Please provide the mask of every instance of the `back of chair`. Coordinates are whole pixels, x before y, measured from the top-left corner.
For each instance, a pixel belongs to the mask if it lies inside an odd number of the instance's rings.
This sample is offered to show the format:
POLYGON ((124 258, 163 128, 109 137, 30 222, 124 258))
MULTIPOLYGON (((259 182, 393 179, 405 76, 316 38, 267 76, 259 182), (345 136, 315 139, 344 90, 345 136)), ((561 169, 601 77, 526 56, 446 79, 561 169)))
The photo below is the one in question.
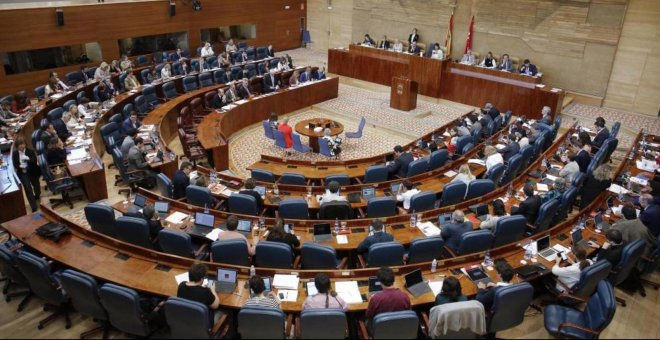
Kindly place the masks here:
POLYGON ((193 116, 202 116, 205 114, 204 111, 204 107, 203 102, 201 98, 195 98, 190 101, 189 108, 190 106, 190 112, 191 112, 193 116))
POLYGON ((278 210, 280 217, 286 219, 309 219, 309 214, 308 205, 307 201, 303 198, 287 198, 280 201, 278 210))
POLYGON ((124 242, 149 249, 153 249, 153 244, 151 243, 148 223, 145 219, 125 216, 122 216, 117 219, 115 226, 116 232, 116 238, 124 242))
POLYGON ((69 269, 61 273, 60 281, 65 291, 67 292, 76 311, 81 314, 99 321, 108 319, 107 313, 101 304, 99 296, 99 288, 95 279, 89 275, 69 269))
POLYGON ((584 298, 589 298, 595 291, 600 281, 607 279, 607 278, 611 271, 612 266, 609 261, 597 261, 597 262, 589 266, 581 271, 579 281, 572 286, 569 294, 584 298))
POLYGON ((132 289, 109 283, 105 283, 100 289, 99 292, 101 303, 108 313, 110 324, 115 328, 121 331, 134 335, 144 337, 148 336, 151 332, 150 328, 140 304, 140 297, 137 292, 132 289))
POLYGON ((180 231, 168 228, 163 228, 158 235, 158 243, 162 251, 166 253, 187 258, 194 258, 194 250, 191 238, 188 234, 180 231))
POLYGON ((274 183, 274 177, 272 172, 266 170, 258 169, 252 169, 251 172, 251 177, 256 181, 266 182, 270 183, 274 183))
POLYGON ((285 314, 280 309, 270 308, 259 308, 245 307, 247 308, 242 308, 238 314, 238 332, 243 339, 284 339, 285 314))
POLYGON ((610 131, 610 137, 615 138, 617 137, 619 129, 620 129, 621 123, 619 122, 615 122, 612 126, 612 127, 610 131))
POLYGON ((38 99, 44 99, 45 97, 45 89, 46 85, 41 85, 34 88, 34 92, 38 99))
POLYGON ((210 191, 207 187, 203 187, 195 185, 189 185, 186 189, 186 197, 187 203, 200 207, 212 208, 214 204, 214 199, 210 191))
POLYGON ((96 203, 90 203, 85 206, 84 210, 85 216, 92 230, 110 237, 116 237, 115 222, 115 217, 114 210, 109 206, 96 203))
POLYGON ((534 230, 534 234, 542 232, 548 229, 551 225, 553 219, 559 208, 559 201, 555 199, 551 199, 551 200, 542 204, 539 209, 539 213, 536 221, 535 222, 536 229, 534 230))
POLYGON ((462 155, 463 149, 464 151, 465 146, 473 141, 473 139, 471 135, 466 135, 468 136, 462 136, 457 138, 456 144, 455 153, 459 155, 462 155))
POLYGON ((349 202, 343 201, 332 201, 330 202, 326 202, 321 204, 319 212, 319 219, 324 220, 332 220, 337 219, 344 220, 353 218, 353 210, 349 202))
POLYGON ((207 72, 208 73, 203 73, 199 75, 199 79, 200 87, 204 87, 213 85, 214 83, 213 79, 211 74, 207 72))
POLYGON ((232 239, 230 240, 219 240, 212 243, 211 248, 211 257, 213 262, 233 265, 242 266, 249 266, 250 264, 247 240, 241 239, 232 239))
POLYGON ((469 200, 475 198, 483 196, 495 190, 495 184, 492 180, 488 179, 477 179, 471 181, 468 186, 466 195, 464 200, 469 200))
POLYGON ((291 247, 287 244, 283 243, 267 241, 261 241, 256 245, 255 258, 256 256, 255 266, 269 268, 291 268, 293 263, 293 255, 291 247))
POLYGON ((372 321, 372 333, 371 335, 373 339, 416 339, 419 325, 419 320, 415 312, 410 310, 404 311, 381 313, 375 316, 372 321))
POLYGON ((500 181, 500 185, 504 185, 507 184, 513 180, 521 170, 522 166, 522 157, 520 154, 516 154, 509 159, 508 164, 500 181))
POLYGON ((250 195, 244 194, 234 193, 229 196, 228 201, 228 206, 229 212, 237 214, 242 214, 255 216, 260 214, 259 213, 256 198, 250 195))
POLYGON ((492 245, 494 238, 493 234, 488 230, 472 230, 474 231, 469 231, 461 235, 458 248, 456 251, 457 255, 463 255, 475 253, 484 251, 490 249, 492 245))
POLYGON ((175 81, 170 81, 163 84, 162 88, 165 98, 170 99, 172 99, 178 96, 178 94, 176 90, 176 86, 174 82, 175 81))
POLYGON ((160 103, 156 92, 156 88, 153 86, 144 86, 142 90, 142 94, 145 98, 148 104, 152 105, 160 103))
POLYGON ((442 150, 437 150, 432 152, 429 159, 429 168, 430 170, 434 170, 444 166, 449 158, 449 155, 448 150, 444 149, 440 149, 442 150))
POLYGON ((186 76, 183 80, 183 88, 185 92, 190 92, 198 89, 197 77, 193 75, 189 76, 186 76))
POLYGON ((505 169, 504 164, 496 164, 488 170, 486 174, 486 178, 491 180, 492 181, 497 184, 501 181, 505 169))
POLYGON ((375 165, 367 168, 365 172, 364 183, 374 183, 386 181, 388 178, 388 168, 384 165, 375 165))
POLYGON ((346 315, 342 309, 327 308, 329 309, 311 309, 303 310, 300 314, 300 323, 301 339, 343 339, 346 337, 347 321, 346 315))
POLYGON ((521 155, 521 167, 525 168, 529 165, 534 152, 534 148, 533 146, 528 144, 524 146, 519 150, 518 154, 521 155))
POLYGON ((429 162, 427 158, 422 158, 415 160, 409 164, 408 170, 406 176, 406 177, 410 177, 418 175, 428 171, 429 167, 429 162))
POLYGON ((440 204, 440 207, 448 206, 457 204, 463 201, 467 190, 467 185, 463 182, 453 182, 445 185, 442 192, 440 204))
POLYGON ((280 184, 291 185, 305 185, 307 184, 307 180, 304 175, 297 173, 283 173, 279 181, 280 184))
POLYGON ((569 212, 574 203, 577 196, 578 191, 575 187, 571 187, 563 193, 561 197, 561 201, 556 214, 556 221, 558 222, 562 221, 567 218, 569 212))
POLYGON ((301 263, 302 269, 337 269, 338 264, 336 250, 332 247, 315 243, 304 243, 301 248, 301 263))
POLYGON ((326 139, 319 137, 318 136, 319 152, 320 154, 328 157, 332 157, 333 155, 330 148, 329 143, 326 139))
POLYGON ((270 124, 267 120, 263 120, 265 121, 262 121, 262 124, 264 131, 265 136, 270 139, 274 139, 274 133, 273 129, 270 124))
POLYGON ((621 259, 613 268, 609 276, 609 280, 613 286, 617 286, 627 279, 630 274, 643 254, 646 245, 646 241, 642 239, 638 239, 625 245, 622 252, 621 259))
POLYGON ((326 184, 332 181, 336 181, 341 186, 345 186, 350 185, 351 181, 349 176, 345 174, 336 174, 334 175, 330 175, 325 177, 324 182, 326 184))
POLYGON ((585 174, 581 172, 577 172, 573 177, 572 181, 571 182, 571 186, 579 190, 582 186, 583 185, 586 178, 586 176, 585 174))
POLYGON ((16 264, 19 270, 28 281, 31 291, 42 299, 51 304, 59 306, 65 303, 67 298, 63 290, 59 288, 59 284, 51 275, 49 266, 46 260, 26 251, 22 251, 16 259, 16 264))
POLYGON ((0 244, 0 272, 13 283, 24 286, 30 285, 25 277, 17 267, 17 254, 7 248, 5 244, 0 244))
POLYGON ((58 107, 51 110, 47 113, 47 118, 51 123, 56 120, 60 120, 62 117, 64 112, 62 108, 60 107, 58 107))
POLYGON ((529 306, 533 298, 534 293, 534 289, 530 283, 526 282, 522 282, 508 286, 495 288, 496 290, 491 311, 485 311, 491 313, 491 317, 488 320, 488 332, 493 333, 511 328, 521 324, 524 318, 525 312, 529 306))
POLYGON ((427 262, 431 262, 433 260, 442 258, 442 250, 444 246, 444 240, 439 236, 431 236, 433 237, 428 237, 416 239, 411 242, 408 254, 408 264, 427 262))
POLYGON ((392 197, 374 197, 368 200, 367 205, 366 211, 367 217, 372 218, 386 217, 393 216, 397 214, 396 200, 392 197))
POLYGON ((544 132, 537 138, 534 144, 533 155, 533 159, 536 159, 541 153, 546 139, 548 135, 544 132))
POLYGON ((435 207, 436 196, 434 192, 428 191, 424 191, 416 194, 411 197, 410 207, 409 212, 421 212, 429 210, 436 208, 435 207))
POLYGON ((522 215, 515 215, 511 216, 504 216, 498 219, 493 232, 494 238, 492 247, 496 248, 522 239, 525 234, 527 227, 527 219, 522 215))
POLYGON ((649 274, 655 272, 660 266, 660 235, 658 235, 655 246, 650 252, 648 257, 650 261, 646 261, 646 262, 641 273, 641 275, 649 274))
POLYGON ((385 242, 373 244, 369 248, 367 259, 367 267, 397 266, 403 265, 404 248, 402 244, 393 240, 392 242, 385 242))
POLYGON ((160 195, 169 198, 174 198, 174 191, 173 193, 174 187, 172 182, 165 174, 161 173, 160 172, 157 176, 157 185, 160 195))
POLYGON ((211 335, 209 331, 212 327, 209 310, 207 306, 199 302, 175 297, 170 297, 165 303, 164 308, 164 312, 167 323, 170 329, 170 337, 174 339, 209 339, 211 335))
POLYGON ((598 284, 596 293, 591 296, 583 313, 585 324, 589 329, 601 331, 607 327, 612 320, 616 310, 616 299, 613 287, 611 283, 605 280, 601 280, 598 284))

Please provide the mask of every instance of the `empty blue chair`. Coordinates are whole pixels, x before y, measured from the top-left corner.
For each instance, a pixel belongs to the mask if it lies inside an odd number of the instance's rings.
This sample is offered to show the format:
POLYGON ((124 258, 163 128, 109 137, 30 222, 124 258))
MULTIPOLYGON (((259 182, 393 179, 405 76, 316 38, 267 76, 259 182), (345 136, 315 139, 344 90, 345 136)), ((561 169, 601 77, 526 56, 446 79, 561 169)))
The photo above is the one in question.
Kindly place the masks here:
POLYGON ((178 61, 174 62, 171 65, 172 76, 183 75, 183 70, 180 62, 178 61))
POLYGON ((486 133, 487 137, 489 137, 494 135, 497 129, 497 126, 495 121, 491 120, 486 127, 485 135, 486 133))
POLYGON ((366 119, 363 117, 362 117, 358 126, 358 130, 355 132, 346 132, 345 135, 346 138, 355 138, 353 139, 361 138, 363 134, 363 130, 365 125, 366 125, 366 119))
POLYGON ((206 247, 195 247, 192 242, 191 236, 184 232, 168 228, 163 228, 158 235, 158 244, 163 252, 181 257, 190 258, 201 260, 205 258, 208 253, 204 251, 206 247))
POLYGON ((304 243, 301 248, 301 268, 306 270, 317 269, 315 270, 328 269, 340 269, 346 264, 346 258, 341 261, 338 260, 336 251, 333 247, 316 243, 304 243))
POLYGON ((430 170, 434 170, 440 168, 446 164, 448 159, 449 159, 449 155, 448 150, 444 149, 440 149, 442 150, 437 150, 432 152, 429 159, 429 168, 430 170))
POLYGON ((196 76, 186 76, 183 80, 183 91, 187 93, 198 89, 198 85, 197 78, 196 76))
POLYGON ((220 68, 220 69, 213 72, 213 76, 215 83, 220 84, 225 84, 230 81, 227 78, 226 73, 224 69, 220 68))
POLYGON ((124 140, 121 138, 120 129, 120 125, 113 122, 109 122, 101 127, 100 132, 106 148, 107 153, 112 153, 112 149, 116 146, 119 147, 121 142, 124 140))
MULTIPOLYGON (((148 77, 150 71, 148 68, 140 71, 140 80, 142 84, 148 84, 150 83, 148 77)), ((122 74, 125 76, 128 74, 122 74)))
POLYGON ((35 149, 37 156, 44 154, 45 150, 46 152, 46 147, 44 142, 40 140, 36 142, 35 149))
POLYGON ((307 180, 304 175, 296 173, 283 173, 279 181, 280 184, 291 185, 307 185, 307 180))
POLYGON ((482 133, 481 134, 482 129, 478 127, 474 129, 473 130, 471 134, 473 138, 473 144, 475 145, 479 143, 481 139, 482 133))
MULTIPOLYGON (((210 317, 209 308, 205 305, 199 302, 176 297, 171 297, 164 303, 164 311, 166 320, 170 330, 170 337, 174 339, 213 339, 218 338, 222 330, 218 325, 213 325, 210 317), (213 334, 213 329, 217 329, 217 333, 213 334)), ((226 320, 226 317, 218 320, 220 324, 226 320)))
POLYGON ((255 267, 272 268, 292 268, 293 260, 293 255, 291 247, 287 244, 278 242, 265 241, 261 241, 256 245, 255 256, 255 267))
POLYGON ((115 238, 116 233, 115 226, 115 216, 114 211, 111 206, 97 203, 88 203, 84 209, 85 217, 93 231, 103 234, 110 237, 115 238))
POLYGON ((164 197, 170 198, 174 198, 174 187, 172 182, 165 174, 161 173, 159 173, 156 178, 157 187, 160 195, 164 197))
POLYGON ((149 113, 150 109, 145 97, 142 95, 138 95, 135 99, 133 103, 135 111, 137 112, 139 116, 145 116, 149 113))
POLYGON ((272 308, 261 308, 245 307, 240 310, 238 314, 238 332, 242 339, 284 339, 286 316, 280 309, 272 308))
POLYGON ((473 143, 467 143, 463 148, 461 154, 464 155, 468 153, 469 151, 473 149, 474 145, 473 143))
POLYGON ((377 243, 370 246, 367 255, 366 264, 362 259, 361 254, 359 257, 361 261, 360 262, 364 264, 363 267, 399 266, 403 264, 404 248, 402 244, 393 240, 392 242, 387 242, 377 243))
MULTIPOLYGON (((415 311, 407 310, 406 311, 388 312, 378 314, 370 322, 371 334, 362 334, 363 338, 384 339, 416 339, 418 334, 419 320, 415 311)), ((361 327, 361 329, 366 329, 366 327, 361 327)))
POLYGON ((61 120, 64 112, 62 108, 60 107, 58 107, 51 110, 47 113, 47 117, 48 121, 52 123, 56 120, 61 120))
POLYGON ((620 122, 615 122, 612 126, 611 130, 610 131, 610 137, 612 138, 616 138, 618 134, 621 124, 620 122))
POLYGON ((388 168, 384 165, 375 165, 369 167, 365 170, 365 174, 363 182, 366 184, 371 183, 375 183, 387 181, 388 177, 388 168))
POLYGON ((604 144, 606 149, 604 157, 601 162, 601 163, 609 161, 612 154, 616 149, 618 145, 618 139, 610 137, 611 138, 608 138, 604 144))
POLYGON ((552 221, 559 208, 559 201, 554 199, 544 203, 540 206, 538 215, 536 220, 534 224, 533 234, 540 233, 548 229, 552 225, 552 221))
POLYGON ((258 47, 256 50, 256 55, 257 59, 262 60, 260 59, 265 59, 267 56, 267 51, 266 47, 258 47))
POLYGON ((483 196, 495 190, 495 184, 492 180, 488 179, 477 179, 471 181, 467 187, 467 192, 464 200, 469 200, 475 198, 483 196))
POLYGON ((408 167, 408 171, 407 172, 406 177, 412 177, 423 173, 427 171, 429 167, 429 163, 427 158, 421 158, 411 162, 408 167))
POLYGON ((494 238, 493 234, 488 230, 472 230, 474 231, 469 231, 461 235, 459 240, 459 244, 457 249, 452 249, 446 245, 444 249, 449 249, 452 256, 459 256, 481 252, 490 249, 493 242, 494 238))
POLYGON ((333 175, 329 175, 325 177, 324 182, 326 184, 332 182, 330 181, 335 181, 342 186, 345 186, 350 185, 351 181, 349 176, 345 174, 337 174, 333 175))
POLYGON ((281 131, 275 130, 273 130, 273 132, 275 139, 275 145, 281 148, 287 149, 286 141, 285 140, 284 135, 281 131))
POLYGON ((82 339, 97 332, 101 331, 104 339, 107 338, 109 327, 108 316, 100 301, 98 284, 94 278, 86 274, 69 269, 63 271, 60 277, 60 283, 69 296, 72 304, 75 310, 82 315, 88 317, 101 324, 101 326, 81 334, 82 339))
POLYGON ((257 76, 257 69, 256 64, 252 63, 245 65, 245 69, 247 70, 248 74, 248 78, 251 78, 257 76))
POLYGON ((463 182, 456 182, 450 183, 444 186, 440 200, 440 207, 448 206, 457 204, 463 201, 466 194, 467 189, 467 185, 463 182))
POLYGON ((122 109, 122 116, 123 120, 125 120, 129 118, 131 113, 134 109, 134 107, 132 103, 127 103, 122 109))
POLYGON ((319 152, 320 154, 329 157, 334 157, 337 155, 333 155, 330 149, 330 147, 327 140, 323 138, 319 137, 318 136, 319 152))
POLYGON ((517 175, 520 170, 521 172, 522 164, 522 157, 519 153, 510 158, 508 164, 504 173, 500 180, 500 186, 505 185, 512 181, 517 175))
POLYGON ((575 187, 571 187, 563 193, 561 197, 560 204, 558 208, 557 212, 553 221, 553 225, 564 220, 568 217, 568 213, 570 212, 573 205, 577 196, 578 191, 575 187))
POLYGON ((254 216, 259 215, 259 211, 256 199, 255 197, 246 194, 232 193, 228 199, 228 206, 229 212, 237 214, 241 214, 250 215, 254 216))
POLYGON ((118 113, 111 116, 108 121, 111 122, 113 122, 117 124, 122 124, 123 120, 124 120, 121 114, 118 113))
POLYGON ((521 167, 526 168, 530 165, 530 162, 533 155, 534 149, 535 148, 531 145, 526 145, 520 149, 518 153, 521 155, 521 167))
POLYGON ((509 125, 510 120, 512 115, 512 111, 510 110, 509 110, 505 113, 504 118, 504 119, 502 123, 502 126, 506 126, 509 125))
POLYGON ((303 198, 287 198, 282 200, 279 204, 278 211, 280 217, 286 219, 308 219, 309 217, 308 202, 303 198))
POLYGON ((396 201, 394 197, 374 197, 369 199, 367 203, 366 214, 367 217, 372 218, 387 217, 396 215, 397 213, 396 201))
POLYGON ((262 121, 262 124, 264 131, 265 136, 270 139, 274 139, 274 132, 272 128, 267 120, 263 120, 265 121, 262 121))
POLYGON ((292 136, 293 145, 293 149, 296 151, 305 153, 313 151, 312 150, 312 148, 303 144, 301 140, 300 135, 293 133, 292 136))
MULTIPOLYGON (((233 80, 238 80, 242 78, 242 68, 239 66, 235 66, 231 68, 231 79, 229 80, 235 81, 233 80)), ((239 55, 240 57, 240 54, 239 55)))
POLYGON ((459 155, 463 155, 464 153, 463 152, 466 145, 470 144, 473 140, 472 136, 467 135, 469 136, 464 136, 458 137, 456 144, 455 153, 459 155))
POLYGON ((515 215, 511 216, 504 216, 498 219, 493 231, 494 238, 492 247, 495 248, 515 242, 523 238, 527 229, 527 219, 521 215, 515 215))
POLYGON ((270 183, 274 183, 275 181, 274 177, 272 172, 266 170, 258 169, 252 169, 251 172, 251 177, 256 181, 266 182, 270 183))
POLYGON ((211 56, 206 58, 206 67, 209 69, 213 69, 218 68, 219 65, 216 56, 211 56))
POLYGON ((8 243, 0 244, 0 272, 6 280, 3 290, 3 294, 5 295, 5 301, 10 302, 12 298, 22 296, 24 296, 18 305, 17 312, 21 312, 32 297, 32 293, 29 287, 29 283, 25 276, 20 271, 17 266, 17 259, 18 255, 17 252, 11 250, 7 247, 8 243), (27 289, 19 290, 11 290, 15 286, 27 289))
POLYGON ((34 88, 34 92, 38 99, 44 99, 45 97, 45 85, 41 85, 34 88))
POLYGON ((160 105, 161 101, 158 97, 156 92, 156 88, 153 86, 147 85, 149 86, 143 86, 142 90, 142 94, 151 108, 158 107, 156 106, 160 105))
MULTIPOLYGON (((619 263, 613 266, 608 279, 611 284, 616 287, 625 281, 636 267, 639 260, 645 251, 646 241, 642 239, 639 239, 628 243, 624 246, 619 263)), ((625 299, 619 298, 617 296, 616 301, 621 303, 624 308, 626 304, 625 299)))
POLYGON ((146 311, 142 308, 142 300, 135 290, 110 283, 105 283, 99 290, 99 294, 101 303, 108 313, 110 323, 114 328, 126 333, 136 336, 143 337, 148 337, 153 331, 152 327, 149 323, 149 318, 150 310, 146 311))
POLYGON ((612 320, 616 310, 616 302, 613 287, 607 280, 601 280, 598 284, 597 290, 589 299, 586 306, 583 311, 559 305, 552 305, 546 306, 543 312, 544 316, 544 325, 547 331, 553 336, 563 338, 578 338, 582 339, 593 338, 598 338, 601 332, 609 325, 612 320))
POLYGON ((116 221, 115 226, 116 233, 115 234, 118 240, 148 249, 153 249, 153 245, 150 239, 150 235, 148 222, 142 218, 124 216, 120 216, 116 221))
POLYGON ((191 72, 200 71, 200 64, 198 59, 192 59, 190 62, 190 66, 189 73, 191 72))
POLYGON ((186 189, 186 200, 188 204, 194 205, 199 207, 214 208, 216 202, 211 192, 207 187, 203 187, 195 185, 189 185, 186 189))
POLYGON ((204 87, 213 85, 214 83, 211 73, 210 73, 206 72, 208 73, 203 73, 199 75, 199 82, 201 87, 204 87))
POLYGON ((148 63, 147 57, 144 55, 139 55, 138 57, 137 55, 136 62, 137 66, 141 66, 149 64, 148 63))
POLYGON ((534 147, 533 152, 532 159, 537 159, 542 152, 542 151, 545 141, 547 134, 544 132, 538 137, 534 143, 534 147))
POLYGON ((222 240, 214 241, 211 246, 211 259, 213 262, 246 267, 250 265, 249 253, 247 241, 243 239, 232 239, 230 240, 222 240))
POLYGON ((66 76, 68 83, 71 84, 82 83, 84 80, 84 78, 81 72, 79 71, 74 71, 67 73, 66 76))
POLYGON ((346 315, 343 310, 339 309, 327 308, 329 309, 309 309, 303 310, 300 314, 300 321, 297 328, 300 335, 296 338, 305 339, 342 339, 346 337, 347 323, 346 315))
POLYGON ((156 65, 154 69, 155 69, 156 72, 159 76, 160 77, 162 69, 163 69, 165 65, 164 63, 160 63, 156 65))
POLYGON ((169 81, 169 82, 164 83, 162 87, 163 92, 166 99, 171 99, 175 98, 179 95, 178 94, 176 90, 176 86, 174 82, 173 81, 169 81))
POLYGON ((252 47, 247 47, 245 51, 248 56, 248 60, 252 61, 255 60, 256 56, 256 52, 254 48, 252 47))
POLYGON ((413 212, 421 212, 433 209, 435 208, 436 196, 434 192, 424 191, 425 192, 420 192, 416 194, 411 197, 410 207, 409 211, 413 212))
POLYGON ((72 99, 71 100, 67 100, 62 107, 65 111, 69 111, 71 106, 73 105, 77 105, 77 104, 76 100, 72 99))
POLYGON ((534 289, 530 283, 526 282, 522 282, 503 287, 499 287, 495 293, 493 304, 490 311, 486 310, 486 314, 490 316, 487 319, 487 333, 494 333, 515 327, 521 324, 524 318, 525 313, 533 298, 534 293, 534 289))
POLYGON ((430 262, 435 259, 442 259, 442 250, 444 246, 444 240, 439 236, 433 236, 413 240, 410 245, 407 263, 410 264, 428 262, 430 262))

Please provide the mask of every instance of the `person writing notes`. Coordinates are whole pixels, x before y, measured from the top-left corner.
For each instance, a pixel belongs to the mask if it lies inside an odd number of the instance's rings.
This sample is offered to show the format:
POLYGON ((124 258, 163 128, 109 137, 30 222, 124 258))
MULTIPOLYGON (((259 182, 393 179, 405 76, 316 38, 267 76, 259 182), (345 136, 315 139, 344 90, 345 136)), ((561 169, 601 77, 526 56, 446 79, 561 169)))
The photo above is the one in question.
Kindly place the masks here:
POLYGON ((509 56, 508 54, 504 54, 499 64, 498 65, 497 69, 502 70, 500 71, 512 72, 513 69, 512 62, 509 58, 509 56))

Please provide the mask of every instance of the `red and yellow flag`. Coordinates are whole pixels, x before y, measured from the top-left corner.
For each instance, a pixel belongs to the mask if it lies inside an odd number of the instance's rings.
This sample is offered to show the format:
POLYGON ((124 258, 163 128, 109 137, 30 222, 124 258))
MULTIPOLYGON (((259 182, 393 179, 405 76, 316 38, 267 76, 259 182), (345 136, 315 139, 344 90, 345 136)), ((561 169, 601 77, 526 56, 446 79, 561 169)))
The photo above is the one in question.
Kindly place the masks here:
POLYGON ((450 56, 451 54, 452 39, 453 29, 453 12, 450 18, 447 33, 445 43, 446 54, 446 58, 450 56))
POLYGON ((467 50, 470 49, 471 51, 472 47, 472 39, 473 33, 474 15, 473 17, 472 15, 470 24, 467 38, 466 43, 465 49, 464 53, 467 53, 467 50))

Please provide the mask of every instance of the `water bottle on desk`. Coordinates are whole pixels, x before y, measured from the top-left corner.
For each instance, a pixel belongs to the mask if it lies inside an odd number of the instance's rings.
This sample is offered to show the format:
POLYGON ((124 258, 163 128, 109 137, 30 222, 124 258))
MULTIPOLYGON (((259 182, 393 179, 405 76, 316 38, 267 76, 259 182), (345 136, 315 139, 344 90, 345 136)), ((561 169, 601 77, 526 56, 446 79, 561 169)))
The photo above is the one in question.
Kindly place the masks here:
POLYGON ((485 254, 484 261, 484 265, 488 267, 489 267, 493 265, 493 261, 490 255, 490 253, 488 250, 485 254))
POLYGON ((337 217, 334 224, 334 231, 335 235, 338 235, 339 233, 339 221, 337 217))
POLYGON ((435 259, 434 258, 431 264, 431 272, 434 273, 436 272, 437 268, 437 260, 435 259))
POLYGON ((205 204, 204 207, 204 213, 206 214, 210 213, 209 212, 208 204, 205 204))
POLYGON ((279 189, 277 183, 274 183, 273 188, 273 194, 277 196, 279 195, 279 189))
POLYGON ((249 270, 249 274, 250 278, 254 277, 256 274, 256 270, 254 266, 255 265, 251 265, 249 270))
POLYGON ((410 228, 415 228, 417 223, 417 216, 414 210, 413 211, 410 218, 410 228))
POLYGON ((525 250, 524 259, 527 261, 531 260, 533 256, 532 247, 532 245, 530 241, 525 248, 525 250))

